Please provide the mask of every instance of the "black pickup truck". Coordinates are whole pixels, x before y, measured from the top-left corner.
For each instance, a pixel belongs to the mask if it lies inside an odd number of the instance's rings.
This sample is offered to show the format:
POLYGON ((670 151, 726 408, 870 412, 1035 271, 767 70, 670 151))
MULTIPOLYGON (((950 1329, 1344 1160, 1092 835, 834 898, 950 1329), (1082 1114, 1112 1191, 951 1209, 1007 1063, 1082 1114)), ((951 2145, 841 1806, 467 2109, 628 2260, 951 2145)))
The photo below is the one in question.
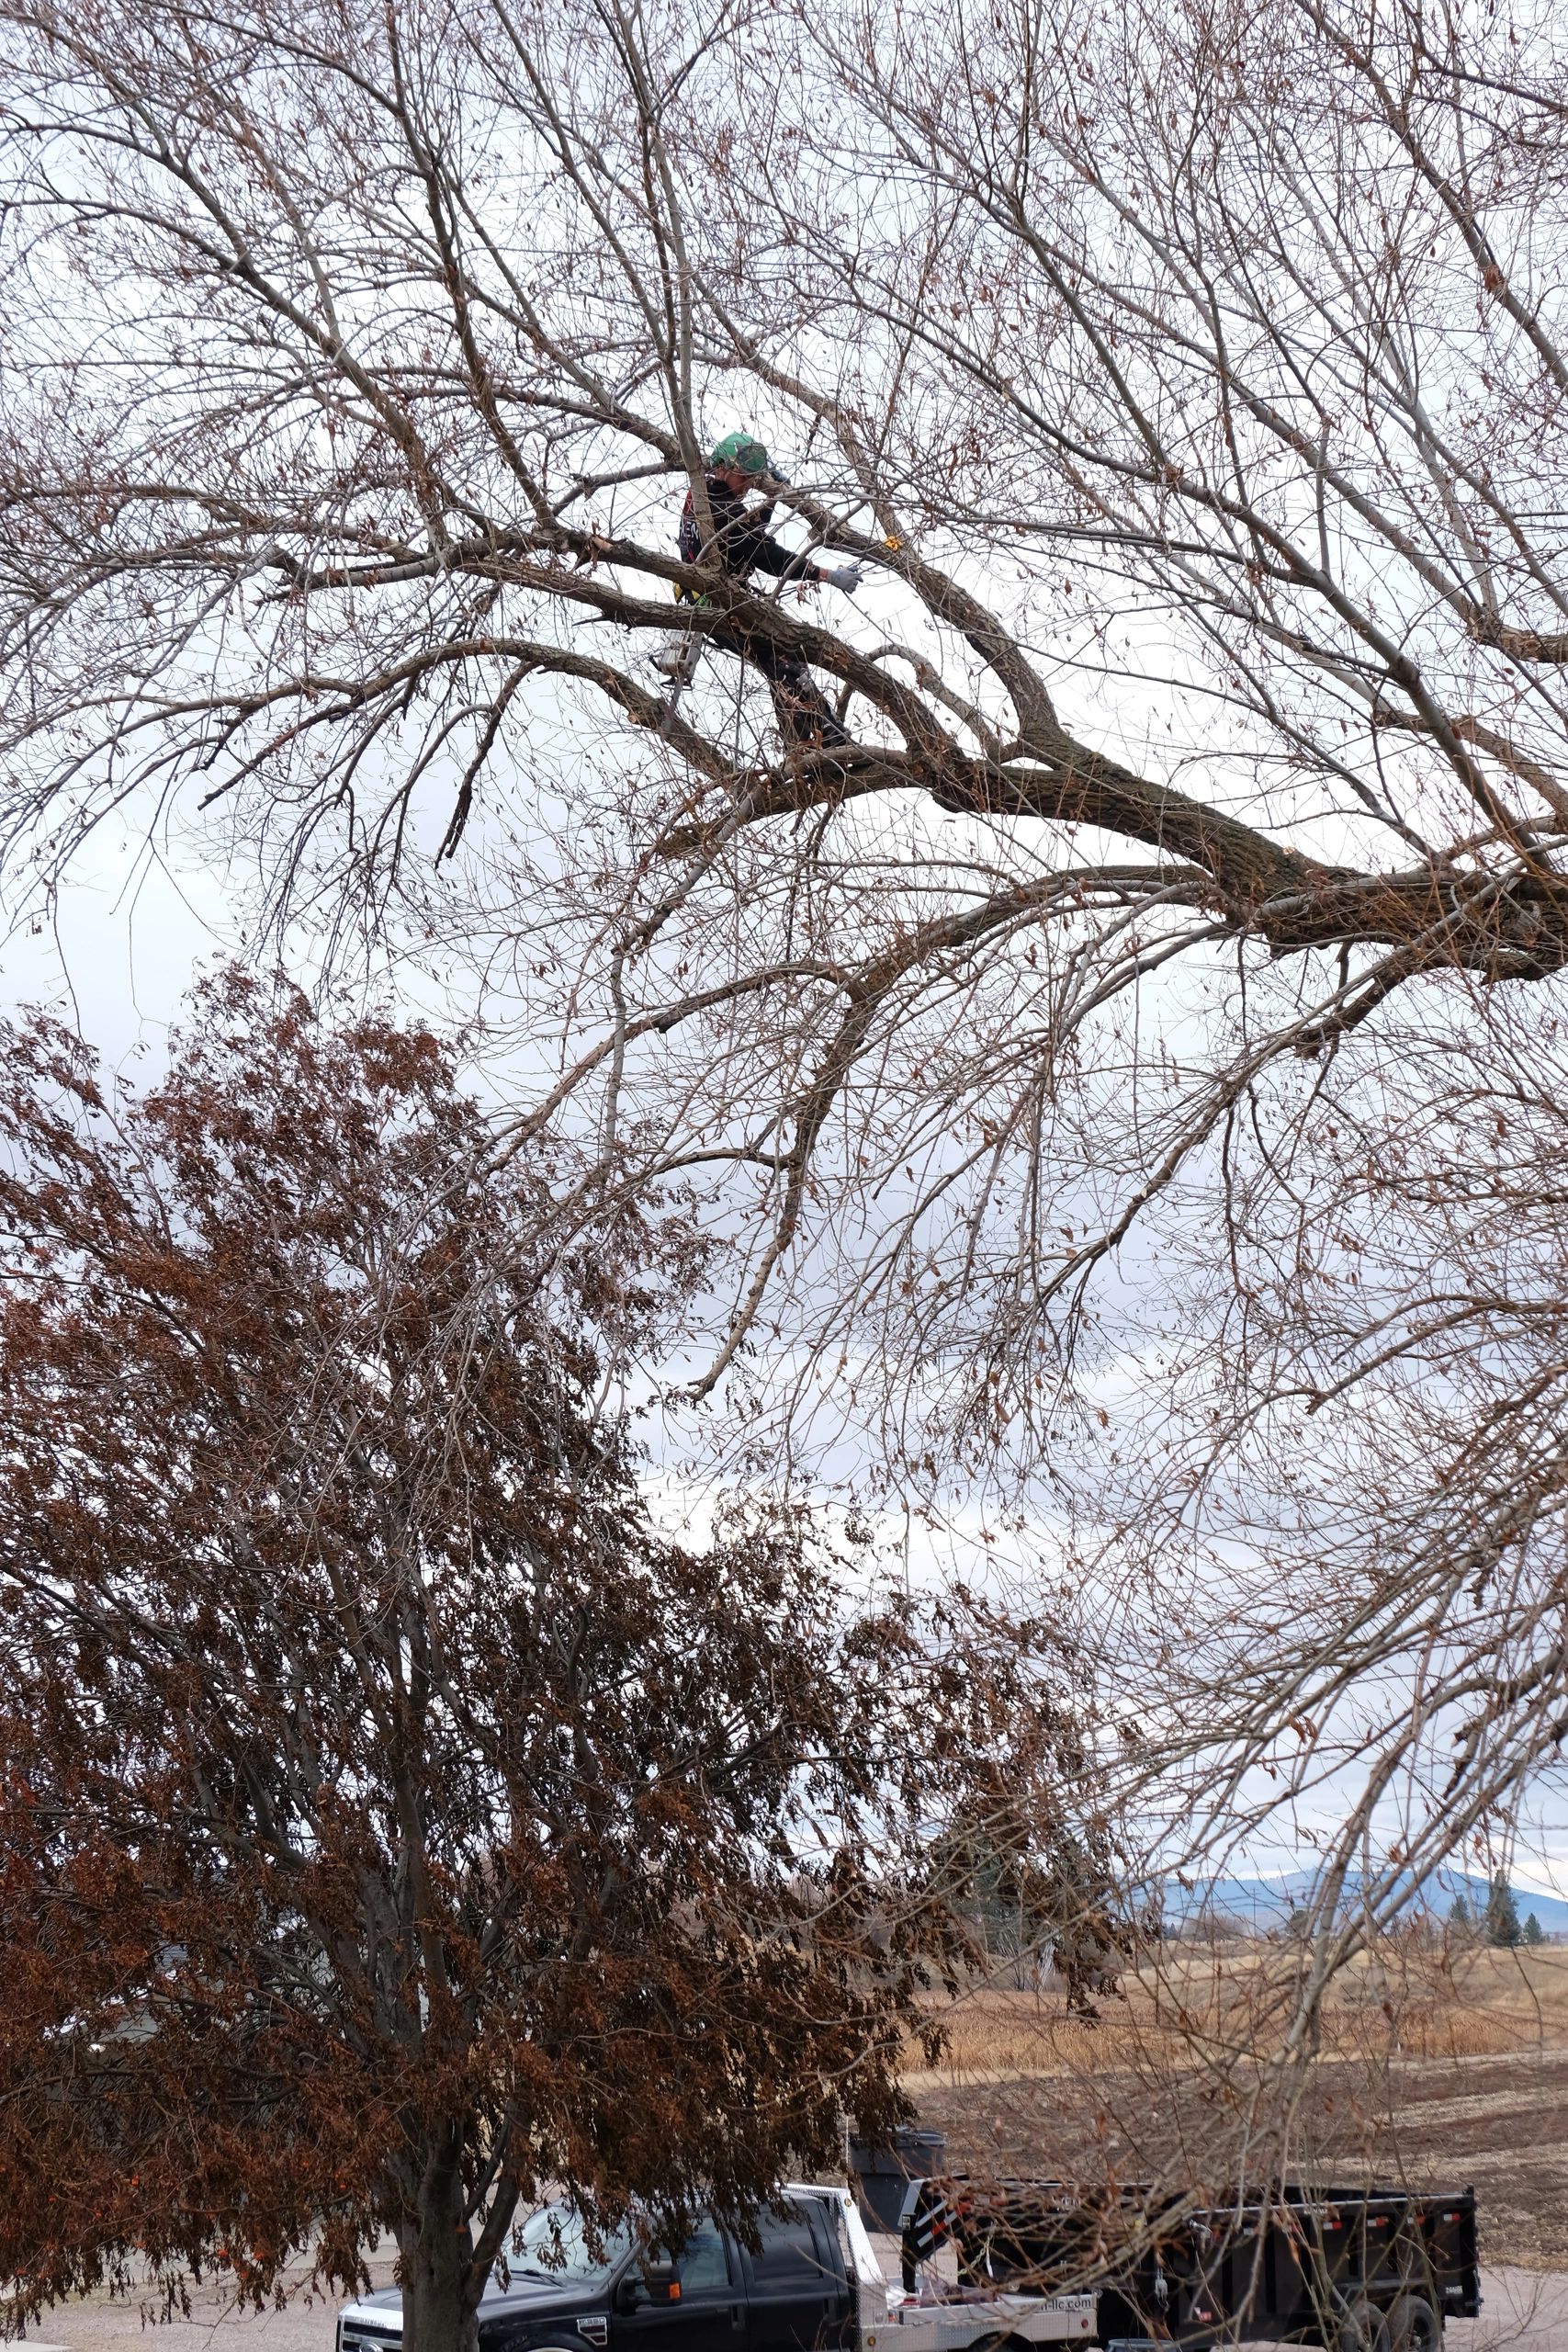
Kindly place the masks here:
MULTIPOLYGON (((672 2259, 652 2258, 624 2232, 594 2250, 571 2208, 545 2207, 532 2216, 478 2309, 479 2352, 812 2352, 812 2347, 858 2346, 862 2321, 860 2267, 880 2272, 856 2216, 852 2236, 844 2209, 854 2210, 845 2191, 792 2188, 755 2218, 759 2244, 754 2250, 705 2217, 672 2259)), ((362 2297, 338 2315, 337 2352, 401 2352, 401 2292, 392 2290, 362 2297)))
POLYGON ((1448 2319, 1476 2316, 1480 2309, 1475 2198, 1472 2189, 1419 2195, 1398 2188, 1309 2189, 1292 2183, 1236 2192, 1209 2203, 1158 2199, 1132 2188, 1097 2197, 1055 2180, 976 2180, 953 2176, 911 2181, 900 2218, 905 2287, 910 2291, 945 2247, 954 2256, 958 2288, 997 2294, 1095 2285, 1096 2335, 1102 2346, 1204 2352, 1212 2346, 1254 2340, 1318 2344, 1331 2352, 1437 2352, 1448 2319))

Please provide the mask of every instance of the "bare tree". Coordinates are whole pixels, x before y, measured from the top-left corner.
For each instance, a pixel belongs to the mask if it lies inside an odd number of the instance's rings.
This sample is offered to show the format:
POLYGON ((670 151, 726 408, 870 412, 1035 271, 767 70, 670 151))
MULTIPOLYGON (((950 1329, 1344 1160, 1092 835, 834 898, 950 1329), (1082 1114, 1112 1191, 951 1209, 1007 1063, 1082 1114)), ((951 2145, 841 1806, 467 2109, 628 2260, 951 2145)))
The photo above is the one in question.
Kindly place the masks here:
POLYGON ((800 22, 586 6, 570 17, 466 0, 450 7, 7 11, 9 427, 4 594, 12 843, 49 854, 141 788, 215 805, 268 844, 276 905, 301 906, 350 873, 372 914, 479 925, 564 1023, 561 1087, 593 1085, 603 1128, 656 1166, 715 1154, 754 1177, 770 1229, 723 1358, 801 1237, 812 1161, 840 1133, 850 1191, 910 1168, 853 1269, 856 1296, 924 1275, 950 1212, 975 1243, 963 1261, 1010 1379, 1043 1329, 1275 1053, 1319 1051, 1422 975, 1541 980, 1561 965, 1562 590, 1556 567, 1560 66, 1548 35, 1521 44, 1486 19, 1304 7, 1014 16, 815 11, 800 22), (1291 961, 1292 1000, 1154 1125, 1087 1204, 1058 1102, 1077 1049, 1105 1069, 1116 1012, 1153 971, 1188 964, 1207 991, 1235 956, 1291 961), (807 538, 876 567, 875 624, 842 628, 673 548, 673 504, 686 486, 704 514, 703 452, 739 413, 790 454, 807 538), (642 668, 677 587, 685 630, 815 665, 850 720, 851 746, 769 752, 728 657, 684 694, 642 668), (451 857, 479 810, 477 895, 433 902, 420 866, 451 857))
MULTIPOLYGON (((1082 1571, 1108 1661, 1146 1660, 1169 1710, 1127 1754, 1179 1815, 1247 1817, 1250 1772, 1294 1721, 1308 1778, 1362 1770, 1288 2049, 1306 2046, 1354 1851, 1411 1759, 1407 1665, 1455 1636, 1416 1745, 1443 1740, 1505 1637, 1503 1619, 1461 1638, 1448 1482, 1411 1473, 1387 1525, 1428 1544, 1395 1607, 1366 1564, 1381 1489, 1455 1399, 1388 1374, 1386 1425, 1313 1417, 1318 1517, 1294 1510, 1285 1389, 1332 1390, 1336 1321, 1280 1250, 1327 1247, 1337 1142, 1366 1105, 1368 1165, 1404 1148, 1430 1098, 1386 1077, 1419 1036, 1435 1068, 1532 1052, 1556 1022, 1564 949, 1563 187, 1564 66, 1554 28, 1410 6, 960 10, 685 11, 584 4, 54 10, 6 6, 8 453, 0 624, 13 853, 54 861, 103 814, 161 797, 260 855, 274 913, 355 909, 403 946, 479 953, 538 1069, 499 1155, 570 1122, 594 1147, 580 1202, 625 1182, 713 1177, 752 1242, 698 1386, 795 1338, 784 1284, 799 1283, 820 1392, 849 1414, 886 1400, 894 1475, 930 1475, 941 1447, 1038 1462, 1097 1510, 1082 1571), (703 454, 733 424, 760 433, 787 469, 795 540, 868 568, 863 612, 768 594, 673 545, 680 499, 711 525, 703 454), (1169 1332, 1175 1373, 1138 1457, 1088 1383, 1135 1325, 1169 1332), (826 683, 851 742, 778 746, 755 671, 787 658, 826 683), (672 620, 712 652, 694 684, 666 684, 643 660, 672 620), (1387 1703, 1325 1745, 1321 1698, 1359 1706, 1388 1665, 1387 1703), (1224 1515, 1260 1538, 1244 1605, 1224 1515), (1116 1291, 1139 1248, 1147 1293, 1127 1317, 1116 1291)), ((1419 1852, 1463 1834, 1547 1753, 1556 1587, 1544 1573, 1524 1598, 1520 1649, 1419 1852)), ((1431 1170, 1410 1174, 1403 1262, 1440 1254, 1431 1170)), ((1473 1396, 1454 1464, 1531 1424, 1473 1396)), ((1497 1454, 1495 1550, 1515 1476, 1497 1454)), ((1363 1359, 1390 1308, 1366 1290, 1363 1359)))
POLYGON ((1205 1809, 1235 1840, 1284 1804, 1314 1817, 1325 1870, 1315 1922, 1332 1929, 1314 1966, 1398 1923, 1422 1879, 1456 1849, 1494 1879, 1560 1802, 1568 1679, 1562 1640, 1563 1103, 1568 1082, 1555 1030, 1528 999, 1466 1023, 1451 1005, 1346 1045, 1329 1103, 1304 1072, 1269 1121, 1235 1122, 1227 1156, 1224 1249, 1190 1233, 1167 1298, 1171 1374, 1144 1393, 1152 1416, 1099 1488, 1110 1509, 1089 1541, 1082 1570, 1128 1595, 1127 1646, 1156 1657, 1174 1716, 1204 1726, 1189 1757, 1228 1745, 1230 1764, 1205 1809))

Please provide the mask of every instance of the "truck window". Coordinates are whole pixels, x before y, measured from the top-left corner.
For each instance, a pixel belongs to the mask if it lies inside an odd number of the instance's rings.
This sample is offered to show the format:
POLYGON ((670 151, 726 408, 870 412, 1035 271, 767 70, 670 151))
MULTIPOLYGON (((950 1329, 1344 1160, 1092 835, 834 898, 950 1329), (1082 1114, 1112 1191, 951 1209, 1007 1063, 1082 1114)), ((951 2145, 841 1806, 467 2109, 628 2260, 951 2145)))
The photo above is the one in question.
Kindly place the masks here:
POLYGON ((569 2205, 548 2205, 536 2210, 513 2233, 509 2269, 520 2275, 561 2283, 573 2287, 602 2282, 633 2242, 625 2223, 603 2233, 595 2245, 581 2216, 569 2205))
POLYGON ((761 2244, 751 2261, 758 2288, 765 2294, 793 2293, 801 2290, 820 2292, 829 2273, 823 2255, 818 2249, 808 2214, 797 2209, 773 2209, 761 2212, 757 2218, 761 2244))
POLYGON ((705 2219, 697 2225, 677 2256, 675 2266, 683 2299, 702 2291, 723 2290, 728 2286, 728 2270, 723 2237, 714 2222, 705 2219))

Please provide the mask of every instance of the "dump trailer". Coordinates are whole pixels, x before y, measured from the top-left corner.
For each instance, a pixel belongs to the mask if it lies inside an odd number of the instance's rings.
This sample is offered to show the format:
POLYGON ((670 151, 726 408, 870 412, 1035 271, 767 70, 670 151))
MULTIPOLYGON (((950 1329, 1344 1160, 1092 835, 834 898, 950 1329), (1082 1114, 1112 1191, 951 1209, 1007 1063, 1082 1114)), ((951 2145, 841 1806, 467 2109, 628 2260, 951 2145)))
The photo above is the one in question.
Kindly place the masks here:
POLYGON ((995 2180, 956 2175, 911 2181, 899 2219, 905 2292, 921 2299, 945 2247, 957 2257, 953 2294, 1055 2296, 1089 2288, 1095 2295, 1095 2337, 1107 2347, 1195 2347, 1255 2339, 1317 2344, 1333 2352, 1437 2352, 1447 2320, 1480 2312, 1474 2190, 1416 2194, 1401 2188, 1311 2188, 1283 2182, 1208 2201, 1156 2198, 1134 2188, 1096 2196, 1052 2180, 995 2180))

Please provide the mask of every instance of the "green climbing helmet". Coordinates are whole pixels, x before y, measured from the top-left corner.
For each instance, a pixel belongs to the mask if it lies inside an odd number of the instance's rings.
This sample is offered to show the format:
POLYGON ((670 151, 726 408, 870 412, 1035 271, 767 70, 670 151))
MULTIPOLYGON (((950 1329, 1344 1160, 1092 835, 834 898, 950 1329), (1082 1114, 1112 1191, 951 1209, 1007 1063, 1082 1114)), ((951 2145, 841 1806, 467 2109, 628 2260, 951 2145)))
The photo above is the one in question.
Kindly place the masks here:
POLYGON ((712 452, 711 464, 715 470, 732 467, 750 476, 760 477, 772 471, 768 453, 764 446, 752 435, 743 431, 733 431, 719 441, 712 452))

